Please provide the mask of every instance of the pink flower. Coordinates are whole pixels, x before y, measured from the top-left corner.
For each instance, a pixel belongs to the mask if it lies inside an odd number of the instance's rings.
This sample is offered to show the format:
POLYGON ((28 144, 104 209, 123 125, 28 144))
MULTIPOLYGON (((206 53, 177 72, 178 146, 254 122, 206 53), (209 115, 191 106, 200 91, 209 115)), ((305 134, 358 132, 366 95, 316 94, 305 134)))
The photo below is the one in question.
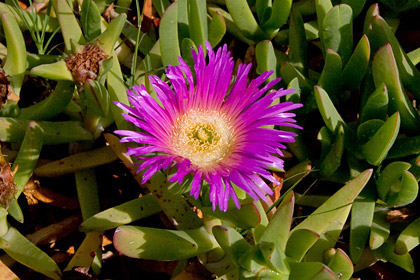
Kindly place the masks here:
POLYGON ((281 143, 294 142, 295 133, 261 127, 265 125, 300 127, 295 124, 294 113, 288 112, 303 105, 286 102, 271 106, 274 100, 294 91, 282 89, 265 94, 269 89, 281 80, 276 79, 262 86, 272 72, 266 72, 248 83, 248 74, 252 65, 239 65, 236 77, 231 83, 234 64, 226 45, 218 49, 216 55, 207 42, 208 64, 200 46, 197 53, 193 51, 195 76, 183 59, 179 57, 180 65, 167 67, 166 74, 172 88, 156 76, 151 76, 150 81, 161 102, 161 106, 149 94, 143 84, 128 91, 129 100, 133 108, 117 102, 119 107, 128 112, 124 117, 141 129, 141 132, 117 129, 116 133, 123 136, 120 142, 135 142, 143 145, 129 149, 127 154, 136 156, 144 161, 139 166, 139 171, 147 168, 143 177, 143 182, 147 181, 156 171, 176 165, 178 170, 168 181, 181 183, 187 174, 193 175, 190 193, 195 199, 199 198, 203 179, 208 182, 210 198, 214 210, 218 204, 220 210, 227 211, 229 196, 239 209, 240 203, 232 185, 238 186, 254 199, 267 199, 266 194, 273 194, 272 190, 262 178, 279 185, 279 183, 268 170, 268 166, 283 168, 283 160, 277 156, 282 154, 281 149, 287 148, 281 143))

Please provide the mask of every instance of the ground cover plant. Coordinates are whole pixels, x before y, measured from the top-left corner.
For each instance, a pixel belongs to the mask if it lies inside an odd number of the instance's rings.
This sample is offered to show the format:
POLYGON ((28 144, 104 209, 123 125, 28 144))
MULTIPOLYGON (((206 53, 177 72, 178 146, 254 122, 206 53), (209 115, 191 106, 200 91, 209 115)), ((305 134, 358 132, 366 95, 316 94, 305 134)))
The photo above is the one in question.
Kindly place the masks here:
POLYGON ((0 70, 0 279, 7 279, 381 279, 419 279, 420 220, 417 195, 420 178, 420 119, 418 108, 420 77, 419 0, 367 0, 149 0, 141 1, 119 0, 44 0, 30 1, 7 0, 1 3, 0 70))

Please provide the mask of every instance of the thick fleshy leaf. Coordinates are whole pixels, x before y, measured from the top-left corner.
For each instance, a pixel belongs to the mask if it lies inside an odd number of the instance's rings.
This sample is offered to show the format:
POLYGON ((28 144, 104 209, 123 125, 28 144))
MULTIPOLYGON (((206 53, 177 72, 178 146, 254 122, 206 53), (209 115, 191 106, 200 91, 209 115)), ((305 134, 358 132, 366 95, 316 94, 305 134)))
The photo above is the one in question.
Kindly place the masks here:
POLYGON ((353 18, 355 18, 359 15, 363 8, 366 2, 366 0, 345 0, 341 2, 348 5, 352 8, 353 14, 353 18))
POLYGON ((68 4, 67 0, 52 0, 53 6, 58 18, 61 29, 61 33, 63 34, 64 42, 67 53, 70 53, 72 49, 72 45, 71 41, 81 45, 87 43, 83 35, 82 31, 76 18, 73 12, 73 9, 68 4))
POLYGON ((281 203, 278 207, 274 215, 268 224, 264 232, 259 240, 256 239, 257 243, 266 242, 273 242, 277 248, 283 251, 285 250, 286 245, 289 234, 291 224, 293 215, 294 203, 294 195, 292 191, 283 198, 281 203))
POLYGON ((385 84, 381 84, 375 90, 368 98, 366 102, 360 112, 360 122, 362 123, 368 120, 373 119, 378 119, 385 120, 388 109, 388 105, 389 101, 388 92, 385 84))
POLYGON ((112 20, 104 32, 101 33, 100 36, 95 39, 94 40, 95 44, 101 48, 107 55, 111 55, 116 42, 120 35, 124 26, 127 16, 125 13, 120 13, 116 18, 112 20))
POLYGON ((352 10, 350 6, 343 4, 334 6, 331 10, 329 10, 322 22, 322 28, 320 31, 322 34, 321 40, 323 40, 323 45, 326 52, 327 49, 331 49, 338 53, 342 59, 344 66, 349 59, 352 52, 353 46, 353 32, 352 21, 353 19, 352 10))
POLYGON ((371 119, 360 124, 357 128, 357 136, 360 142, 360 143, 364 143, 368 142, 383 125, 386 122, 380 119, 371 119))
MULTIPOLYGON (((320 77, 318 81, 318 85, 331 95, 336 93, 337 88, 338 84, 337 81, 339 78, 342 68, 342 61, 339 54, 335 52, 335 51, 331 49, 327 49, 325 53, 325 62, 323 70, 320 77)), ((330 98, 334 99, 334 95, 330 98)))
POLYGON ((53 92, 45 99, 29 107, 24 108, 20 110, 19 119, 36 120, 48 120, 54 117, 62 112, 68 104, 73 96, 75 86, 73 82, 65 81, 59 81, 56 86, 53 92))
MULTIPOLYGON (((77 141, 88 141, 93 139, 92 134, 83 128, 80 122, 74 122, 70 121, 62 122, 48 122, 44 121, 39 123, 44 131, 44 144, 54 144, 67 143, 77 141)), ((28 120, 20 120, 12 118, 0 118, 0 141, 7 142, 22 142, 27 128, 30 121, 28 120)))
POLYGON ((79 230, 83 232, 98 231, 104 231, 110 229, 115 228, 121 225, 127 224, 140 219, 145 218, 160 212, 161 211, 160 207, 150 193, 141 197, 107 209, 103 211, 98 213, 91 217, 85 220, 80 226, 79 230))
POLYGON ((291 272, 288 280, 337 280, 335 273, 329 268, 321 262, 302 262, 298 263, 290 262, 290 268, 291 272))
POLYGON ((288 61, 284 61, 281 65, 280 70, 280 75, 286 83, 290 83, 293 79, 297 78, 299 82, 300 88, 301 86, 302 91, 309 92, 312 90, 313 86, 313 82, 309 79, 306 77, 289 62, 288 61))
POLYGON ((379 15, 379 7, 377 3, 376 3, 372 5, 371 5, 367 11, 365 17, 363 29, 363 33, 369 37, 370 37, 372 30, 372 22, 374 17, 378 15, 379 15))
POLYGON ((67 67, 66 62, 62 60, 57 61, 57 62, 49 64, 41 64, 32 68, 30 72, 31 76, 38 76, 49 79, 54 80, 74 81, 73 76, 71 72, 67 67))
POLYGON ((110 98, 107 90, 104 85, 95 80, 89 79, 84 83, 84 88, 85 104, 84 104, 89 112, 92 116, 101 117, 106 117, 110 109, 110 98))
MULTIPOLYGON (((208 39, 207 15, 206 6, 206 1, 196 0, 188 0, 188 16, 189 26, 188 24, 190 37, 197 47, 201 45, 204 47, 205 43, 208 39)), ((202 49, 205 51, 205 48, 202 49)))
POLYGON ((181 56, 179 43, 178 40, 178 27, 177 23, 178 19, 178 2, 175 2, 169 6, 162 17, 159 25, 160 43, 160 50, 161 52, 163 65, 166 66, 170 65, 174 66, 179 64, 178 57, 181 56))
POLYGON ((408 170, 411 166, 410 164, 405 162, 399 161, 394 161, 385 167, 381 172, 376 182, 377 186, 378 197, 384 201, 387 201, 394 191, 395 185, 400 183, 401 177, 404 171, 408 170))
POLYGON ((18 232, 15 228, 11 227, 7 233, 0 238, 0 247, 11 257, 17 261, 28 267, 49 277, 53 279, 61 279, 61 271, 57 264, 44 252, 18 232))
POLYGON ((347 255, 342 249, 338 248, 338 249, 331 248, 324 252, 324 258, 327 254, 329 261, 328 260, 327 265, 335 274, 337 278, 337 279, 341 279, 346 280, 350 279, 353 273, 353 264, 349 257, 347 255))
POLYGON ((394 143, 399 131, 400 123, 400 116, 398 112, 397 112, 391 116, 373 136, 368 142, 363 145, 362 149, 363 155, 368 162, 373 165, 378 166, 386 157, 388 152, 394 143))
POLYGON ((74 154, 62 159, 45 164, 38 167, 34 171, 37 176, 42 177, 55 177, 73 173, 77 171, 88 169, 107 164, 116 161, 117 157, 112 149, 108 145, 100 148, 74 154))
POLYGON ((299 262, 303 259, 308 250, 312 247, 319 238, 319 234, 307 229, 299 229, 292 232, 289 237, 287 241, 285 252, 287 256, 299 262))
POLYGON ((297 69, 305 75, 309 74, 308 73, 308 67, 307 62, 308 64, 307 53, 307 43, 304 24, 303 20, 298 10, 292 9, 290 14, 289 31, 289 52, 288 54, 290 63, 297 69))
POLYGON ((388 239, 390 232, 390 225, 386 220, 386 214, 388 210, 388 208, 384 208, 378 207, 375 209, 369 240, 369 247, 373 250, 377 249, 382 246, 387 239, 388 239))
POLYGON ((319 33, 319 37, 321 42, 321 49, 323 53, 325 53, 325 49, 324 40, 323 38, 324 32, 322 32, 323 28, 323 22, 326 15, 333 7, 331 0, 315 0, 316 13, 319 33))
POLYGON ((257 39, 265 39, 266 36, 263 31, 259 26, 256 20, 253 15, 251 10, 246 0, 226 0, 226 6, 235 24, 240 32, 246 37, 252 40, 257 39))
POLYGON ((25 186, 29 180, 33 173, 35 166, 37 163, 43 144, 43 137, 44 131, 40 125, 35 122, 31 121, 28 125, 23 141, 13 165, 11 170, 18 170, 14 176, 14 182, 15 182, 17 191, 16 198, 23 192, 25 186))
POLYGON ((213 211, 211 207, 204 206, 200 209, 207 215, 215 217, 224 221, 228 221, 232 223, 236 226, 243 229, 250 228, 254 228, 260 224, 261 218, 260 214, 257 207, 254 203, 250 203, 246 204, 242 204, 240 209, 235 208, 229 209, 226 212, 218 210, 213 211))
POLYGON ((80 11, 80 19, 83 32, 85 37, 88 42, 95 38, 101 34, 101 14, 95 2, 91 0, 83 0, 83 2, 80 11))
POLYGON ((223 250, 227 256, 234 260, 238 260, 244 253, 250 250, 252 246, 235 230, 229 227, 219 226, 214 226, 212 229, 213 234, 220 246, 223 250))
POLYGON ((225 21, 223 17, 220 13, 216 11, 212 16, 209 27, 208 28, 208 40, 211 46, 214 47, 221 41, 226 32, 226 25, 225 21))
POLYGON ((257 68, 256 70, 258 74, 261 74, 266 71, 274 71, 274 72, 267 80, 267 82, 271 81, 277 78, 277 60, 272 43, 271 41, 265 40, 260 42, 256 45, 255 51, 255 55, 257 62, 257 68))
POLYGON ((330 176, 337 170, 341 163, 341 159, 344 151, 344 145, 345 139, 343 126, 341 124, 340 126, 336 132, 336 135, 334 143, 331 146, 327 154, 323 160, 320 165, 319 170, 321 176, 326 177, 330 176))
POLYGON ((401 127, 405 130, 411 132, 417 132, 420 126, 420 117, 410 102, 403 89, 400 81, 400 77, 395 58, 392 51, 390 44, 387 44, 378 50, 373 59, 372 64, 372 72, 375 84, 377 88, 384 84, 386 85, 389 96, 389 100, 388 112, 391 114, 397 112, 401 115, 401 127))
POLYGON ((420 136, 412 136, 414 137, 401 138, 396 140, 394 144, 390 150, 388 154, 388 158, 396 158, 408 156, 412 155, 416 155, 420 153, 420 136))
POLYGON ((401 255, 396 254, 394 251, 394 244, 390 243, 386 243, 376 250, 373 251, 374 256, 379 259, 384 261, 388 261, 402 268, 411 273, 414 273, 415 269, 411 255, 408 253, 401 255))
POLYGON ((241 41, 249 45, 254 44, 256 43, 251 39, 245 36, 236 25, 231 15, 223 9, 210 3, 208 3, 208 9, 211 15, 214 17, 215 13, 219 13, 223 18, 226 24, 226 28, 228 32, 229 33, 241 41))
POLYGON ((328 129, 333 133, 342 125, 346 125, 336 109, 327 92, 321 87, 315 85, 315 96, 318 107, 325 124, 328 129))
POLYGON ((304 160, 295 165, 295 166, 288 168, 284 176, 283 187, 283 188, 287 189, 292 186, 296 183, 301 180, 309 174, 310 174, 312 168, 312 164, 310 160, 304 160))
MULTIPOLYGON (((18 5, 16 7, 6 3, 0 2, 0 14, 6 13, 13 16, 19 25, 19 26, 22 31, 28 30, 43 30, 44 27, 46 32, 51 33, 55 31, 59 27, 59 23, 57 18, 51 17, 45 13, 36 13, 36 15, 30 11, 24 10, 18 5)), ((8 1, 8 3, 14 3, 9 1, 8 1)))
POLYGON ((0 237, 4 235, 8 232, 9 226, 7 221, 7 217, 8 213, 6 209, 2 207, 0 207, 0 237))
POLYGON ((413 64, 406 53, 401 46, 387 22, 381 17, 378 15, 372 18, 372 27, 373 29, 371 37, 376 39, 375 47, 373 45, 373 49, 380 47, 388 43, 391 45, 393 54, 395 58, 398 69, 402 82, 407 89, 418 99, 420 98, 420 88, 417 86, 420 82, 420 72, 413 64))
POLYGON ((272 3, 271 12, 269 19, 262 24, 262 27, 267 34, 269 35, 270 39, 275 36, 276 30, 277 30, 283 26, 287 21, 288 20, 292 4, 292 0, 276 0, 272 3))
POLYGON ((88 267, 92 266, 92 262, 93 262, 97 251, 102 241, 102 233, 98 232, 91 232, 87 233, 85 238, 70 261, 67 265, 64 271, 69 271, 76 267, 88 267))
MULTIPOLYGON (((110 101, 113 102, 117 101, 123 104, 129 105, 128 98, 126 93, 127 89, 125 85, 120 65, 117 57, 115 53, 113 53, 112 58, 112 66, 111 70, 107 74, 107 86, 108 92, 110 96, 110 101)), ((111 106, 111 111, 117 127, 119 129, 132 129, 132 127, 124 118, 122 114, 123 110, 116 106, 111 106)))
POLYGON ((264 258, 266 263, 277 273, 277 277, 274 279, 288 279, 288 275, 290 274, 290 270, 286 256, 283 250, 279 249, 274 243, 268 242, 264 242, 259 244, 259 248, 264 258))
POLYGON ((376 196, 373 184, 369 183, 354 202, 352 207, 351 214, 350 228, 349 249, 350 258, 352 259, 353 263, 357 263, 362 254, 368 239, 370 230, 372 224, 375 207, 376 196))
MULTIPOLYGON (((341 228, 343 226, 351 207, 351 204, 366 184, 370 178, 372 173, 372 169, 369 169, 360 174, 360 175, 352 180, 333 195, 319 207, 307 218, 295 227, 292 231, 293 232, 299 229, 307 229, 313 231, 321 236, 320 240, 325 238, 326 242, 324 241, 317 247, 317 251, 321 249, 324 245, 330 244, 331 241, 335 242, 332 245, 325 248, 333 247, 336 241, 337 240, 330 240, 330 234, 338 235, 341 230, 336 228, 332 228, 337 226, 341 228), (327 232, 327 231, 330 226, 332 230, 331 232, 327 232)), ((314 251, 314 258, 319 258, 320 256, 316 256, 314 251)), ((312 246, 311 250, 315 248, 312 246)))
POLYGON ((7 54, 5 63, 3 67, 4 71, 9 77, 10 85, 17 96, 19 96, 25 74, 26 66, 26 48, 25 41, 19 27, 17 21, 16 23, 15 17, 8 13, 2 13, 1 16, 4 33, 4 35, 6 38, 7 50, 7 54))
POLYGON ((217 244, 207 231, 203 227, 191 230, 171 230, 131 226, 121 226, 116 229, 114 235, 113 244, 119 252, 129 257, 165 261, 187 259, 209 251, 217 247, 217 244))
POLYGON ((340 83, 341 87, 352 90, 359 88, 360 85, 364 77, 369 63, 370 55, 370 47, 369 40, 365 34, 360 40, 355 49, 349 60, 345 65, 343 70, 339 78, 340 83))
POLYGON ((395 250, 394 250, 396 254, 403 255, 409 252, 420 244, 420 218, 418 218, 412 222, 401 232, 396 241, 395 246, 395 250))

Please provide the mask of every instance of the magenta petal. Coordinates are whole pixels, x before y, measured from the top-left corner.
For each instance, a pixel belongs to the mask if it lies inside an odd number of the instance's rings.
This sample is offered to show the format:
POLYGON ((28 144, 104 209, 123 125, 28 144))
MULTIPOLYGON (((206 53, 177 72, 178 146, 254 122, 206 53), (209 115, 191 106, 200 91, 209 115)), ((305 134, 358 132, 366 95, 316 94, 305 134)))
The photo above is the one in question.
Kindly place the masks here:
POLYGON ((153 75, 149 76, 149 80, 157 95, 158 101, 148 93, 144 85, 134 87, 126 92, 132 107, 116 102, 116 106, 125 111, 124 118, 136 126, 138 131, 118 130, 114 132, 122 137, 121 141, 140 144, 132 148, 128 148, 127 155, 131 155, 142 161, 138 170, 144 170, 143 183, 160 170, 176 165, 176 172, 169 178, 170 182, 182 183, 188 174, 192 175, 190 195, 197 199, 201 193, 202 181, 206 180, 209 184, 209 195, 213 210, 217 207, 222 211, 226 211, 230 197, 238 209, 240 204, 232 183, 242 189, 255 200, 264 199, 273 192, 265 180, 278 184, 279 183, 268 170, 269 166, 283 169, 283 160, 278 157, 286 147, 285 143, 293 142, 297 134, 276 129, 261 128, 265 126, 272 125, 300 128, 296 123, 294 110, 303 105, 290 102, 283 102, 272 106, 273 101, 293 91, 289 89, 269 90, 282 79, 278 78, 264 84, 273 72, 265 72, 256 78, 250 81, 248 77, 252 64, 238 66, 236 73, 233 73, 234 63, 226 45, 214 51, 207 41, 204 46, 199 46, 197 52, 191 51, 194 62, 193 72, 183 59, 179 58, 180 65, 167 67, 166 76, 168 83, 153 75), (204 47, 207 49, 208 59, 204 56, 204 47))

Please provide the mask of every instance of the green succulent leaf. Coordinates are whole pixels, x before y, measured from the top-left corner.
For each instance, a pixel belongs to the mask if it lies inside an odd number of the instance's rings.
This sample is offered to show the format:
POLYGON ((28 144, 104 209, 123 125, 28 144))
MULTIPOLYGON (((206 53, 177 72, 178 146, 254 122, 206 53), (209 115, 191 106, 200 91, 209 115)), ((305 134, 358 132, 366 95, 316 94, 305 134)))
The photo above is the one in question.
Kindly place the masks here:
POLYGON ((268 264, 270 268, 277 272, 277 279, 288 279, 288 275, 290 274, 290 270, 286 256, 284 252, 280 249, 273 243, 269 242, 263 242, 258 246, 264 258, 266 263, 268 264))
POLYGON ((321 169, 319 171, 321 176, 326 177, 330 176, 337 170, 341 163, 341 159, 343 155, 344 149, 344 145, 345 139, 343 126, 341 125, 338 129, 336 133, 336 137, 334 142, 331 146, 327 154, 321 163, 319 168, 321 169))
POLYGON ((166 261, 187 259, 209 251, 216 248, 217 244, 211 236, 206 231, 203 227, 191 230, 171 230, 132 226, 119 226, 114 233, 114 246, 119 252, 129 257, 147 259, 166 261))
POLYGON ((270 17, 262 25, 262 29, 269 35, 270 39, 276 34, 277 30, 283 26, 287 21, 288 20, 293 0, 275 0, 272 4, 270 17))
POLYGON ((266 35, 265 35, 263 30, 261 29, 253 15, 251 10, 246 0, 226 0, 226 6, 236 26, 241 33, 247 38, 252 40, 259 39, 265 39, 266 35))
POLYGON ((65 81, 59 81, 56 86, 54 90, 47 98, 36 104, 26 108, 22 108, 18 117, 19 119, 36 120, 48 120, 54 117, 62 112, 68 104, 73 96, 75 86, 73 82, 65 81))
MULTIPOLYGON (((234 20, 230 14, 223 9, 210 3, 208 3, 208 10, 212 17, 214 17, 216 13, 219 13, 223 18, 226 25, 226 28, 229 33, 241 41, 249 45, 255 44, 254 40, 251 39, 247 37, 243 34, 235 23, 234 20)), ((210 39, 210 35, 209 33, 209 37, 210 39)))
POLYGON ((288 237, 292 221, 294 205, 294 196, 293 192, 289 192, 283 199, 281 203, 278 207, 274 215, 268 224, 264 232, 259 240, 256 239, 257 243, 266 242, 273 242, 276 247, 280 250, 284 251, 285 250, 288 237))
POLYGON ((340 55, 331 49, 327 49, 325 55, 325 62, 323 70, 320 77, 318 81, 318 85, 331 95, 330 98, 334 100, 338 85, 337 81, 339 78, 342 68, 342 61, 340 55))
POLYGON ((215 217, 219 219, 233 223, 237 227, 246 229, 249 228, 254 228, 258 226, 261 221, 261 217, 258 208, 254 202, 252 203, 242 204, 240 209, 234 208, 229 209, 226 212, 218 210, 213 211, 211 207, 204 206, 200 209, 207 215, 215 217))
POLYGON ((291 262, 290 265, 290 273, 289 280, 337 280, 335 273, 329 268, 321 262, 301 262, 297 263, 291 262))
POLYGON ((396 241, 395 246, 395 253, 399 255, 403 255, 409 252, 420 244, 420 218, 418 218, 412 222, 401 232, 396 241))
POLYGON ((99 232, 118 227, 118 226, 130 223, 137 220, 148 217, 160 212, 161 210, 155 199, 153 198, 152 194, 148 194, 143 196, 113 207, 107 209, 103 211, 98 213, 87 219, 80 225, 79 230, 85 232, 97 231, 99 232))
POLYGON ((332 7, 325 16, 323 20, 322 28, 319 32, 323 34, 321 38, 323 41, 324 50, 331 49, 338 53, 342 59, 344 66, 350 58, 353 46, 353 35, 352 18, 353 20, 352 10, 350 6, 343 4, 332 7))
POLYGON ((292 232, 289 237, 287 241, 285 252, 287 256, 293 259, 298 262, 301 262, 307 252, 319 239, 320 235, 310 230, 306 229, 299 229, 292 232))
POLYGON ((188 11, 189 31, 190 37, 196 46, 202 45, 204 53, 206 54, 205 43, 208 39, 207 15, 206 5, 206 1, 194 0, 190 0, 188 3, 188 11))
POLYGON ((308 78, 305 76, 289 62, 285 61, 281 63, 280 71, 280 75, 286 83, 290 83, 293 79, 297 78, 301 89, 305 92, 310 92, 313 88, 314 83, 308 78))
POLYGON ((80 18, 83 32, 85 37, 87 41, 91 41, 93 38, 98 37, 101 33, 101 14, 94 0, 83 0, 80 12, 80 18))
POLYGON ((307 229, 319 234, 321 238, 314 246, 316 246, 323 238, 323 240, 314 250, 314 247, 311 248, 313 258, 319 258, 318 252, 334 246, 336 240, 333 236, 338 236, 351 209, 351 204, 366 184, 370 178, 372 173, 371 169, 365 171, 344 186, 319 207, 307 218, 295 227, 292 231, 293 232, 299 229, 307 229), (330 227, 331 231, 327 231, 330 227))
POLYGON ((341 2, 348 5, 352 8, 353 14, 353 18, 356 18, 360 13, 363 9, 366 3, 366 0, 345 0, 341 2))
POLYGON ((402 268, 411 273, 414 273, 415 269, 414 267, 413 260, 410 254, 408 253, 401 255, 396 254, 394 251, 394 244, 388 242, 384 244, 381 247, 376 250, 373 251, 373 255, 377 258, 383 261, 388 261, 402 268))
MULTIPOLYGON (((75 121, 53 122, 42 121, 38 123, 42 128, 44 132, 43 137, 44 144, 49 145, 67 143, 77 141, 88 141, 93 140, 92 134, 83 128, 80 122, 75 121)), ((29 120, 23 120, 11 118, 0 118, 0 141, 7 142, 22 142, 24 138, 26 130, 30 122, 29 120)))
POLYGON ((261 74, 266 71, 273 71, 273 73, 267 80, 267 81, 271 81, 277 78, 277 72, 276 74, 277 65, 277 61, 273 46, 271 42, 272 41, 265 40, 260 42, 256 45, 255 52, 255 54, 257 62, 257 68, 256 70, 258 74, 261 74))
POLYGON ((394 144, 390 150, 388 154, 388 158, 396 158, 408 156, 412 155, 416 155, 420 153, 420 136, 412 136, 414 137, 409 137, 397 139, 396 140, 394 144))
POLYGON ((400 115, 397 111, 397 113, 393 114, 372 137, 368 142, 363 145, 362 149, 363 155, 368 162, 373 165, 378 166, 386 157, 390 149, 394 143, 399 131, 400 123, 400 115))
POLYGON ((26 66, 26 48, 25 41, 23 37, 22 33, 15 19, 15 17, 8 13, 2 13, 1 18, 4 32, 4 36, 6 37, 7 50, 7 54, 6 61, 3 67, 4 71, 9 77, 10 84, 15 94, 19 97, 25 74, 26 66))
POLYGON ((420 123, 420 117, 405 94, 400 81, 400 77, 395 58, 390 43, 380 48, 375 55, 372 62, 372 70, 375 86, 378 87, 385 83, 388 91, 389 97, 388 113, 394 113, 398 111, 401 115, 401 127, 405 130, 411 132, 419 131, 420 123))
POLYGON ((224 19, 220 12, 216 11, 212 16, 209 27, 208 28, 208 40, 211 46, 214 47, 221 41, 226 32, 226 24, 224 19))
POLYGON ((349 249, 349 254, 351 259, 353 263, 357 263, 361 256, 367 242, 372 224, 375 207, 376 196, 373 183, 368 183, 368 185, 363 189, 361 193, 356 199, 353 204, 351 212, 350 228, 349 249))
POLYGON ((373 93, 369 96, 360 113, 360 122, 362 123, 368 120, 375 119, 385 120, 387 115, 389 99, 386 85, 383 83, 377 87, 373 93))
POLYGON ((66 51, 68 53, 72 52, 72 47, 71 40, 78 44, 82 45, 86 43, 86 41, 84 37, 81 29, 72 9, 66 0, 52 0, 53 7, 57 15, 61 30, 64 40, 66 51))
POLYGON ((104 51, 107 55, 111 55, 116 42, 120 35, 123 29, 127 16, 124 12, 112 20, 104 32, 99 35, 100 36, 95 39, 94 40, 96 45, 100 47, 102 51, 104 51))
POLYGON ((217 241, 227 256, 233 260, 237 260, 248 251, 251 250, 251 245, 235 230, 229 227, 219 226, 213 226, 212 230, 214 237, 217 241))
POLYGON ((375 250, 382 246, 388 238, 390 234, 390 225, 386 220, 386 213, 388 212, 388 208, 376 207, 374 214, 370 233, 369 242, 369 247, 373 250, 375 250))
POLYGON ((338 249, 331 248, 328 250, 323 254, 328 254, 332 255, 328 257, 331 259, 328 261, 327 265, 335 274, 337 278, 337 279, 341 279, 346 280, 350 279, 352 275, 354 270, 352 261, 350 259, 347 255, 342 249, 338 248, 338 249))
POLYGON ((11 257, 22 264, 53 279, 61 279, 61 271, 57 264, 44 252, 27 239, 22 235, 14 228, 10 227, 7 233, 0 238, 0 247, 11 257))
POLYGON ((297 69, 302 73, 307 76, 308 72, 307 57, 307 43, 304 24, 303 20, 298 10, 292 9, 290 14, 289 31, 289 52, 288 54, 290 63, 297 69))
POLYGON ((175 2, 169 6, 162 17, 159 27, 160 41, 160 50, 162 57, 162 61, 164 66, 170 65, 174 66, 179 64, 178 57, 181 56, 179 43, 178 38, 178 24, 177 26, 178 18, 178 2, 175 2))
POLYGON ((53 80, 72 81, 74 81, 73 76, 71 72, 67 67, 65 60, 60 60, 56 62, 49 64, 41 64, 31 69, 30 74, 33 76, 37 76, 53 80))
POLYGON ((367 70, 369 62, 370 56, 370 46, 368 38, 365 34, 360 40, 355 49, 349 60, 345 66, 339 78, 340 83, 341 87, 346 88, 353 90, 359 88, 367 70))

